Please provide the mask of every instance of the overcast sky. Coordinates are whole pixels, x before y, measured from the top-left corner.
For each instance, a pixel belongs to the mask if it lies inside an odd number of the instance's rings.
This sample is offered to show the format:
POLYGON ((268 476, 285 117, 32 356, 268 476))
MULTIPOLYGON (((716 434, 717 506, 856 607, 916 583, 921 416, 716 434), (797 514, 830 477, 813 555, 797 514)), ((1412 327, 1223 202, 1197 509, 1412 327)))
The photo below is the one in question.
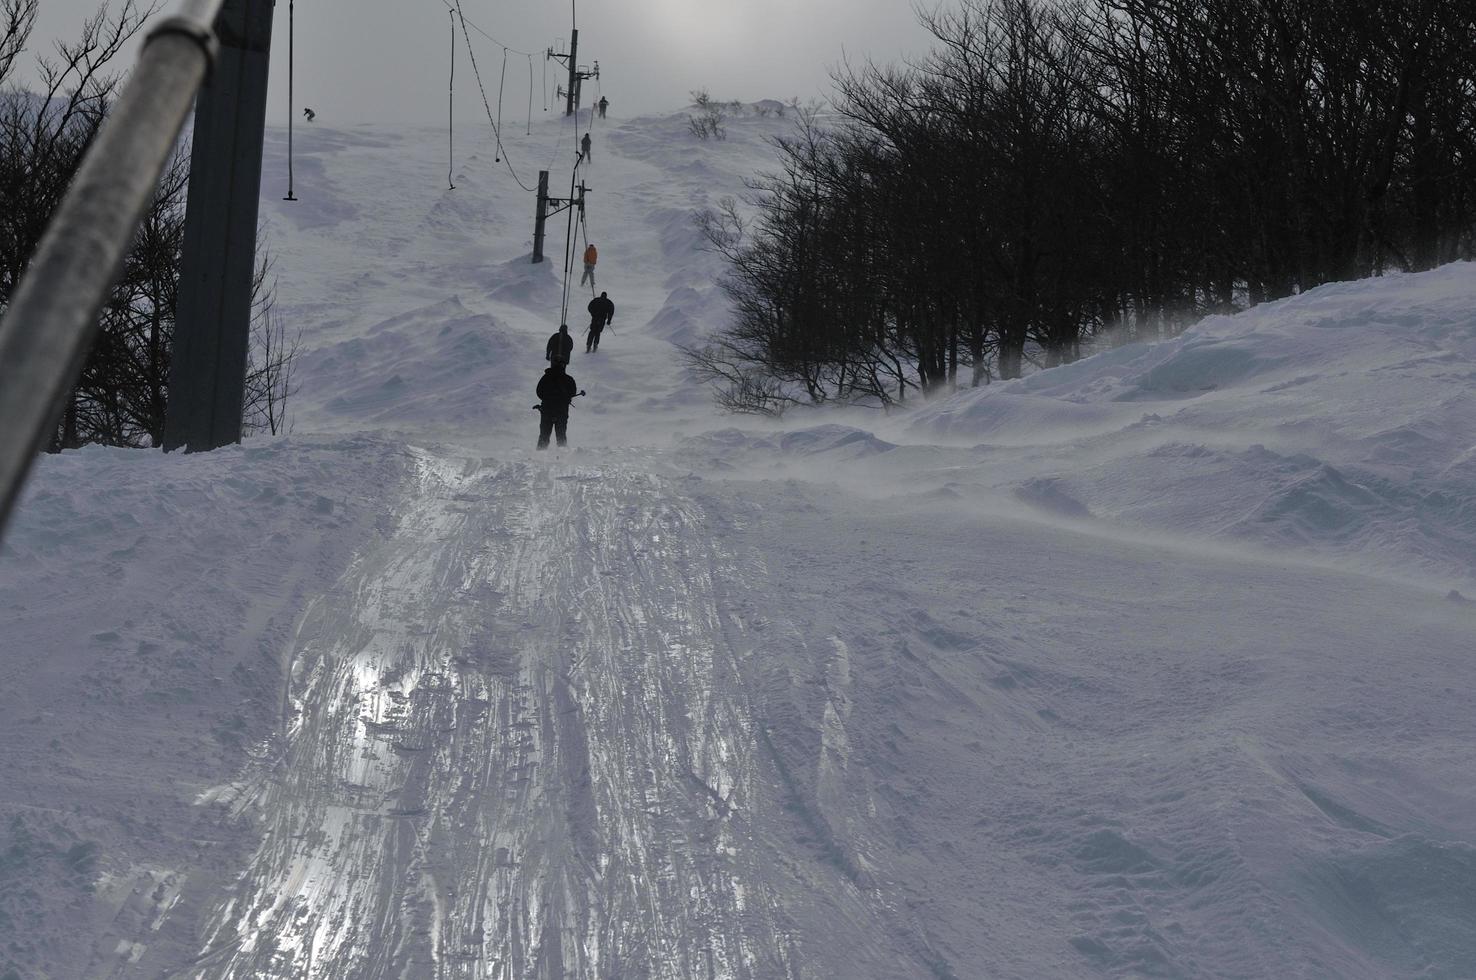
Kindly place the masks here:
MULTIPOLYGON (((810 98, 828 92, 828 71, 843 59, 894 61, 926 51, 927 41, 908 0, 583 0, 577 5, 581 65, 600 62, 601 80, 585 89, 609 97, 613 117, 677 109, 687 104, 689 91, 700 87, 723 99, 810 98)), ((443 0, 295 0, 298 105, 311 105, 325 122, 433 122, 445 119, 451 23, 443 0)), ((467 19, 511 48, 532 53, 534 115, 543 114, 545 70, 551 91, 559 67, 541 56, 547 47, 567 45, 572 5, 561 0, 461 0, 467 19)), ((83 18, 97 9, 97 0, 43 0, 32 49, 48 47, 55 38, 74 36, 83 18)), ((271 122, 286 121, 288 0, 276 0, 271 122)), ((503 108, 504 119, 524 119, 528 105, 530 60, 525 54, 508 53, 503 108)), ((459 119, 485 118, 463 42, 458 37, 456 95, 459 119)), ((473 32, 475 52, 494 112, 503 65, 502 47, 473 32)), ((164 13, 177 6, 177 0, 164 0, 164 13)))

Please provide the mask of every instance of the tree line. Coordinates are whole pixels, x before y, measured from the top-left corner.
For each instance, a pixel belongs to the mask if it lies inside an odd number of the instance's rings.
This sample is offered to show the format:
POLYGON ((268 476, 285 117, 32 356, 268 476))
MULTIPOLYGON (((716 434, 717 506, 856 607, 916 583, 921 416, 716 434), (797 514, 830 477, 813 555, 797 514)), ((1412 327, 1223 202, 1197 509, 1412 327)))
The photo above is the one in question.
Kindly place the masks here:
POLYGON ((1125 341, 1173 334, 1207 313, 1237 310, 1326 283, 1471 258, 1476 248, 1476 5, 1460 0, 965 0, 955 9, 922 16, 935 43, 930 54, 911 65, 850 67, 838 73, 830 113, 807 113, 794 135, 777 139, 779 169, 750 181, 750 193, 699 216, 706 238, 730 263, 722 285, 733 302, 733 321, 688 358, 728 407, 755 412, 833 400, 889 404, 940 385, 977 384, 1076 359, 1094 338, 1125 341))
MULTIPOLYGON (((4 311, 53 214, 108 113, 122 79, 110 68, 155 8, 124 0, 113 9, 104 4, 73 40, 58 42, 52 54, 36 57, 35 84, 24 90, 13 83, 13 75, 32 38, 41 0, 0 0, 0 314, 4 311)), ((48 448, 54 451, 91 444, 144 447, 162 445, 181 265, 189 171, 189 145, 180 145, 172 157, 101 316, 100 330, 48 448)), ((286 401, 297 385, 291 374, 299 343, 276 312, 270 256, 260 254, 254 288, 253 333, 244 413, 245 432, 281 432, 287 424, 286 401)))

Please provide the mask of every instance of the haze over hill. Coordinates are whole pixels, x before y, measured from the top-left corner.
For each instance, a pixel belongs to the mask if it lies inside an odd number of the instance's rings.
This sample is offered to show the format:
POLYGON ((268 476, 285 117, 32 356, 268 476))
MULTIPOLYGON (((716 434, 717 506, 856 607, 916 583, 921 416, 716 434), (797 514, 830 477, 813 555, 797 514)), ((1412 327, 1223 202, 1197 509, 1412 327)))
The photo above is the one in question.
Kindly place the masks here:
MULTIPOLYGON (((593 92, 607 95, 624 117, 663 110, 691 89, 706 88, 722 98, 820 98, 829 86, 829 71, 851 55, 894 61, 926 50, 928 39, 910 4, 879 0, 810 0, 798 5, 759 0, 702 7, 673 0, 628 0, 620 4, 551 4, 533 0, 501 0, 496 5, 467 1, 462 4, 473 48, 494 106, 502 89, 508 118, 525 118, 531 83, 535 119, 556 119, 560 64, 544 59, 545 49, 568 50, 571 8, 578 15, 583 67, 601 63, 601 79, 588 83, 593 92), (502 43, 511 47, 504 76, 502 43)), ((370 122, 435 126, 445 119, 451 60, 448 0, 355 0, 353 5, 303 0, 294 3, 296 58, 294 87, 299 105, 313 106, 326 124, 349 125, 370 122)), ((49 54, 51 38, 70 39, 101 4, 96 0, 46 0, 40 5, 36 51, 49 54)), ((288 102, 288 3, 275 10, 270 121, 284 126, 288 102)), ((456 119, 469 130, 486 124, 465 40, 457 37, 456 119)), ((171 16, 177 3, 162 4, 153 19, 171 16)), ((19 65, 23 83, 36 77, 30 64, 19 65)), ((136 45, 125 55, 131 64, 136 45)))
MULTIPOLYGON (((262 199, 282 315, 304 332, 293 434, 197 457, 91 449, 44 459, 0 554, 0 645, 18 666, 0 696, 0 964, 45 977, 1022 977, 1216 976, 1463 977, 1476 959, 1476 726, 1471 713, 1476 487, 1476 280, 1469 265, 1328 288, 1005 384, 941 395, 901 412, 797 411, 778 421, 720 415, 676 352, 720 325, 728 307, 692 216, 773 163, 765 140, 792 122, 744 115, 721 143, 694 140, 681 113, 595 123, 588 232, 617 315, 595 355, 576 347, 570 447, 536 452, 533 392, 562 303, 564 224, 551 222, 550 262, 530 264, 533 204, 484 138, 461 149, 447 190, 444 132, 376 126, 298 130, 297 203, 280 201, 286 134, 271 133, 262 199)), ((506 148, 524 184, 545 167, 566 179, 580 127, 553 119, 506 148)))

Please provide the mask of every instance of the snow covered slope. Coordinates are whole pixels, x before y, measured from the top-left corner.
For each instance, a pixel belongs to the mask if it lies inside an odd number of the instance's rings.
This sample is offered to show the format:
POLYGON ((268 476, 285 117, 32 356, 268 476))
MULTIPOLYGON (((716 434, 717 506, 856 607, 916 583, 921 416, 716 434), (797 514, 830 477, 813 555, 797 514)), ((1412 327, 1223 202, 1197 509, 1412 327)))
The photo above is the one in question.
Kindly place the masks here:
MULTIPOLYGON (((295 434, 197 458, 89 450, 44 460, 0 556, 0 639, 10 679, 0 698, 0 968, 41 977, 519 978, 1465 977, 1476 969, 1476 728, 1472 715, 1476 478, 1476 277, 1469 266, 1322 289, 1149 346, 1122 347, 1024 380, 935 398, 903 412, 799 411, 779 422, 722 417, 691 382, 673 348, 720 324, 725 305, 690 215, 771 164, 763 139, 786 122, 737 118, 726 142, 696 142, 681 115, 596 125, 589 229, 618 315, 596 355, 577 347, 571 370, 583 388, 566 450, 534 452, 533 388, 560 311, 563 224, 551 223, 549 263, 530 265, 532 202, 485 144, 460 162, 449 190, 439 133, 315 128, 297 140, 298 204, 262 194, 283 314, 305 331, 295 434)), ((576 128, 553 119, 508 146, 520 179, 569 165, 576 128)), ((286 141, 273 137, 266 173, 281 172, 286 141)))

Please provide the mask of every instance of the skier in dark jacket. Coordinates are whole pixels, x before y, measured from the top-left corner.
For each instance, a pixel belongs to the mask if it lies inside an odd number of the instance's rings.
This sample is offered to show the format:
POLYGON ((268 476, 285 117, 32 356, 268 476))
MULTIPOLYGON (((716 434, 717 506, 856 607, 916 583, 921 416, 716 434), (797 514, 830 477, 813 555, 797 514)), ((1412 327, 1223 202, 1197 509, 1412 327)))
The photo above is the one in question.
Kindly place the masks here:
POLYGON ((591 150, 592 142, 590 134, 585 133, 580 143, 581 149, 581 156, 585 162, 591 162, 591 150))
POLYGON ((592 320, 588 329, 586 351, 591 352, 598 349, 601 334, 605 326, 613 320, 614 310, 614 304, 603 291, 599 297, 592 300, 587 308, 592 320))
POLYGON ((536 393, 541 403, 538 407, 540 414, 540 425, 537 449, 544 449, 548 446, 551 433, 555 434, 559 447, 567 444, 567 428, 569 409, 573 398, 584 393, 578 389, 575 380, 565 372, 564 362, 554 362, 544 373, 537 386, 536 393))
POLYGON ((555 365, 567 365, 570 360, 574 344, 574 338, 569 334, 567 324, 562 324, 557 332, 551 335, 546 347, 546 360, 555 365))

